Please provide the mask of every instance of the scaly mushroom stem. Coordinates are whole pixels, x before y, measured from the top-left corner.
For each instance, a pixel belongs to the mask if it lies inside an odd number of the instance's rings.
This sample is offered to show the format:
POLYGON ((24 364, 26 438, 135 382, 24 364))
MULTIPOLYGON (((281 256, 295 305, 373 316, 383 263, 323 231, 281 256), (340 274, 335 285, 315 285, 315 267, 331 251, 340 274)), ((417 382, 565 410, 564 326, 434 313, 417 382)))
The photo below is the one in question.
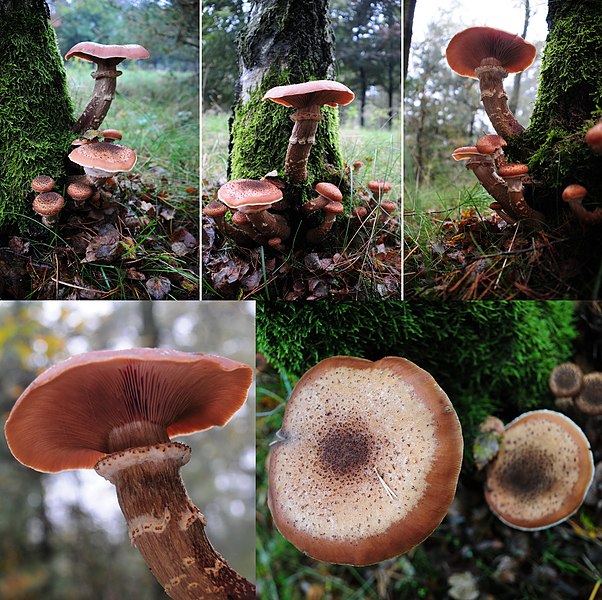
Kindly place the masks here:
MULTIPOLYGON (((192 452, 188 446, 175 442, 166 441, 118 450, 101 459, 95 466, 96 472, 115 485, 119 504, 126 520, 131 543, 136 546, 167 594, 175 600, 197 600, 201 598, 222 600, 255 598, 255 587, 230 567, 220 554, 212 547, 205 534, 205 518, 189 497, 179 473, 180 468, 189 461, 192 452)), ((137 443, 148 437, 169 438, 161 426, 139 423, 140 429, 132 435, 137 443)), ((120 447, 130 434, 129 430, 119 432, 109 440, 109 446, 120 447)))
POLYGON ((546 220, 543 214, 529 206, 524 197, 522 176, 508 176, 505 180, 508 187, 508 200, 512 210, 512 214, 521 219, 526 219, 530 221, 533 226, 546 220))
POLYGON ((313 105, 305 108, 296 110, 290 117, 295 123, 290 137, 285 160, 285 172, 292 183, 301 183, 307 179, 307 164, 312 145, 315 143, 315 137, 318 125, 322 118, 319 105, 313 105))
POLYGON ((508 76, 508 72, 501 66, 497 60, 491 58, 482 60, 481 66, 475 68, 475 74, 479 80, 482 102, 494 128, 498 134, 504 138, 509 139, 521 133, 525 129, 515 117, 508 105, 508 97, 503 86, 503 80, 508 76))
POLYGON ((508 190, 503 179, 496 173, 494 163, 490 156, 482 155, 476 155, 467 162, 466 167, 471 170, 485 189, 501 206, 503 210, 502 219, 505 215, 510 216, 510 224, 514 223, 514 214, 508 198, 508 190))
POLYGON ((232 211, 232 221, 240 231, 241 233, 245 235, 257 244, 262 246, 266 245, 268 239, 258 231, 255 228, 246 215, 239 211, 232 211))
POLYGON ((302 205, 301 210, 304 215, 308 216, 319 210, 324 208, 330 201, 330 200, 321 195, 320 195, 315 198, 307 201, 302 205))
POLYGON ((123 73, 116 69, 116 65, 124 59, 116 59, 104 61, 98 59, 97 70, 90 75, 95 79, 95 84, 92 97, 83 111, 77 122, 73 127, 73 131, 77 134, 81 134, 90 129, 98 129, 108 112, 115 96, 116 84, 116 78, 123 73))
POLYGON ((291 231, 285 219, 282 215, 276 215, 271 213, 266 209, 259 211, 249 211, 244 213, 247 218, 257 231, 269 238, 277 237, 285 241, 290 235, 291 231))

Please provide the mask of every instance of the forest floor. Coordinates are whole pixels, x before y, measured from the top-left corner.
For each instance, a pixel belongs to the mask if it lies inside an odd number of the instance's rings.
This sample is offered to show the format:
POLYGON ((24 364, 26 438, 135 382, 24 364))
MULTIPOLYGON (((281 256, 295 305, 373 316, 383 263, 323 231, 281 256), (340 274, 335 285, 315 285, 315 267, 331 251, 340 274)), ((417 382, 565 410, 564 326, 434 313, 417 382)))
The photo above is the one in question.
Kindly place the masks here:
MULTIPOLYGON (((351 209, 362 202, 367 181, 371 179, 385 179, 394 185, 386 197, 400 205, 401 192, 400 171, 400 133, 398 124, 394 124, 392 130, 382 129, 359 130, 343 127, 341 131, 341 147, 346 166, 358 161, 365 163, 360 169, 347 168, 353 186, 352 201, 344 216, 339 218, 333 232, 322 245, 308 248, 297 247, 283 252, 261 247, 247 248, 237 247, 218 232, 212 219, 203 216, 202 246, 203 299, 319 300, 326 299, 351 300, 401 298, 401 231, 399 211, 376 218, 376 211, 372 211, 361 221, 351 216, 351 209)), ((220 186, 226 182, 228 135, 226 114, 206 113, 203 117, 203 205, 215 199, 220 186)))
MULTIPOLYGON (((47 228, 34 213, 26 216, 29 221, 28 231, 5 231, 0 242, 0 293, 3 298, 32 299, 199 299, 199 231, 198 78, 196 74, 137 69, 127 66, 117 82, 117 95, 102 126, 122 130, 122 143, 136 149, 138 161, 132 172, 112 179, 103 187, 101 200, 92 205, 88 200, 81 207, 67 204, 57 225, 47 228)), ((67 64, 68 81, 78 116, 87 102, 94 86, 89 64, 67 64)))
MULTIPOLYGON (((495 517, 486 504, 483 491, 483 476, 465 462, 455 498, 445 519, 436 531, 422 543, 404 555, 367 567, 328 564, 308 558, 283 538, 274 526, 267 504, 267 483, 266 462, 269 446, 281 424, 285 403, 295 382, 284 373, 278 373, 265 363, 258 374, 257 466, 257 557, 258 597, 263 599, 296 600, 439 600, 443 598, 458 600, 600 600, 602 579, 602 482, 598 482, 598 493, 569 520, 553 528, 535 532, 518 531, 505 525, 495 517)), ((582 426, 586 427, 597 464, 602 460, 602 417, 585 422, 581 416, 582 426)))
POLYGON ((547 225, 537 230, 529 230, 521 222, 510 226, 488 207, 492 199, 479 184, 468 186, 449 186, 424 191, 424 198, 413 199, 411 193, 406 193, 404 241, 404 290, 406 299, 419 298, 437 300, 516 299, 594 299, 599 297, 602 280, 602 250, 597 229, 586 230, 570 223, 567 213, 558 212, 555 225, 547 225))

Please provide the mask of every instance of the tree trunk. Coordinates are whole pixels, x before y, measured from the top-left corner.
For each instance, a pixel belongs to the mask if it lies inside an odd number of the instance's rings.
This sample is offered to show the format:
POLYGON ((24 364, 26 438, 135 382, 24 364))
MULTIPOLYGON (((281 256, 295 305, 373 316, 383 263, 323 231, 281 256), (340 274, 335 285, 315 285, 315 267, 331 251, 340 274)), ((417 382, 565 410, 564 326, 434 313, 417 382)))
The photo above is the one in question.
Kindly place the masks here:
POLYGON ((415 10, 416 0, 405 0, 403 4, 404 30, 403 45, 404 43, 403 66, 403 75, 405 81, 407 74, 412 35, 414 14, 415 10))
POLYGON ((575 0, 571 2, 549 2, 548 21, 550 28, 542 60, 542 67, 536 101, 531 122, 527 130, 512 141, 509 147, 511 158, 530 163, 532 176, 543 184, 535 189, 535 201, 545 212, 552 213, 558 209, 557 200, 565 187, 575 182, 586 187, 592 200, 602 201, 602 159, 591 151, 584 141, 584 134, 600 117, 602 102, 602 0, 575 0))
MULTIPOLYGON (((334 65, 334 38, 329 17, 328 0, 260 0, 253 3, 247 24, 240 38, 239 49, 240 74, 236 101, 230 123, 229 179, 247 178, 258 179, 275 169, 284 180, 284 160, 293 125, 290 117, 294 109, 278 105, 270 101, 262 102, 261 98, 271 87, 318 79, 333 79, 335 74, 334 65)), ((323 119, 317 128, 316 141, 311 150, 308 165, 308 185, 323 181, 339 183, 342 165, 338 141, 338 109, 322 107, 323 119)))
POLYGON ((359 111, 359 124, 361 128, 365 128, 365 113, 366 101, 367 83, 365 70, 363 66, 359 70, 360 77, 359 104, 360 104, 359 111))
POLYGON ((72 139, 71 128, 74 122, 72 105, 68 92, 65 73, 53 30, 50 24, 48 8, 44 0, 0 0, 0 55, 2 62, 0 78, 0 226, 17 221, 23 229, 28 222, 22 215, 33 214, 27 200, 31 201, 31 181, 35 176, 43 174, 56 178, 64 175, 64 161, 72 139))

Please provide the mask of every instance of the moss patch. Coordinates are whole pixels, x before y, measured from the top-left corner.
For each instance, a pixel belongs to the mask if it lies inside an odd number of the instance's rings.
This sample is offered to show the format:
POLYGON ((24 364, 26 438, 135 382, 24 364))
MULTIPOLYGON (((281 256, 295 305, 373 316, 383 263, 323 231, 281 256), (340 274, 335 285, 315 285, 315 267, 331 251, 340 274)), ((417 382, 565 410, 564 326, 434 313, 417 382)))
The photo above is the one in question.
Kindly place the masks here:
POLYGON ((1 15, 4 31, 11 34, 0 36, 0 54, 3 58, 3 67, 0 73, 0 154, 0 225, 18 221, 23 228, 26 224, 22 214, 32 214, 26 202, 31 181, 36 175, 45 174, 56 178, 64 175, 64 161, 73 136, 70 129, 74 121, 72 104, 68 93, 66 79, 54 32, 46 16, 41 12, 26 6, 16 5, 1 15))

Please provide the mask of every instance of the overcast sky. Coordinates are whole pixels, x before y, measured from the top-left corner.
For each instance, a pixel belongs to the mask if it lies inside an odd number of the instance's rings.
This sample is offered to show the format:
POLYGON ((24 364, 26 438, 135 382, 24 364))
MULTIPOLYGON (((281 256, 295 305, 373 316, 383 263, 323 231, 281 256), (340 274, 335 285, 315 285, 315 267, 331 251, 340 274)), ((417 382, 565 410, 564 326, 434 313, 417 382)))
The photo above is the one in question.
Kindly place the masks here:
MULTIPOLYGON (((524 24, 524 4, 518 0, 498 0, 494 3, 490 0, 458 0, 450 2, 449 0, 418 0, 416 4, 414 23, 413 43, 428 39, 428 24, 436 21, 446 14, 452 15, 452 19, 463 27, 468 27, 474 25, 484 25, 501 29, 520 34, 524 24)), ((532 42, 545 40, 547 32, 546 18, 547 14, 547 0, 530 0, 531 16, 527 37, 532 42)))

